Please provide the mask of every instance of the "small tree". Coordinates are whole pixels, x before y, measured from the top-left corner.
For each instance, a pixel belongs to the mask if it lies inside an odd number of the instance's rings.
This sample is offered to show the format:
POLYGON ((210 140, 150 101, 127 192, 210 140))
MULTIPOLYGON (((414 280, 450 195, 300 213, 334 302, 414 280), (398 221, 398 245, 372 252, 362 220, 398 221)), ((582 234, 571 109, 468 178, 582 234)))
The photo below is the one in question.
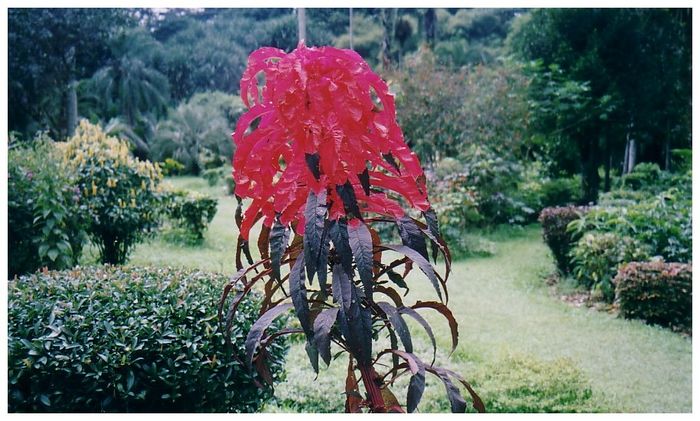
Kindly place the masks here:
POLYGON ((100 127, 83 120, 76 129, 76 133, 64 147, 64 158, 76 174, 77 184, 85 199, 90 217, 90 222, 87 230, 92 242, 98 247, 102 263, 123 264, 134 245, 141 241, 147 233, 158 225, 161 196, 159 183, 162 177, 159 167, 147 161, 141 161, 131 155, 127 143, 116 138, 107 136, 100 127))
POLYGON ((466 402, 451 379, 459 380, 471 395, 474 408, 483 412, 484 405, 468 383, 458 373, 423 362, 415 353, 405 317, 413 318, 425 329, 433 345, 433 362, 435 357, 435 339, 431 328, 418 310, 433 309, 445 317, 450 325, 453 351, 457 344, 457 323, 446 304, 448 297, 446 285, 450 270, 450 253, 439 232, 436 216, 427 199, 426 180, 417 157, 406 145, 395 117, 394 100, 385 83, 356 52, 328 47, 308 48, 302 44, 289 54, 274 48, 262 48, 252 53, 241 81, 241 97, 250 110, 240 118, 233 136, 236 146, 233 169, 239 206, 235 218, 240 231, 236 256, 238 272, 224 290, 219 310, 226 333, 231 330, 239 302, 260 283, 265 294, 259 318, 246 338, 247 364, 255 367, 266 381, 273 382, 266 366, 267 347, 278 335, 304 333, 310 363, 317 372, 319 356, 327 365, 332 361, 331 343, 335 343, 348 358, 346 411, 403 412, 402 406, 388 388, 400 375, 411 373, 405 409, 415 411, 424 391, 426 371, 439 377, 445 385, 453 413, 466 411, 466 402), (438 300, 405 304, 395 286, 408 289, 405 277, 417 265, 434 287, 438 300), (399 245, 382 244, 372 224, 394 222, 403 243, 399 245), (300 326, 265 335, 271 322, 293 308, 300 326), (262 228, 257 243, 262 259, 254 263, 249 249, 250 229, 262 219, 262 228), (433 261, 441 252, 446 267, 442 275, 430 265, 426 239, 431 244, 433 261), (387 335, 392 347, 373 353, 373 340, 387 335), (404 199, 425 221, 410 217, 398 203, 404 199), (383 357, 390 357, 391 369, 380 375, 376 368, 383 357), (242 199, 252 199, 245 213, 242 209, 242 199), (261 90, 258 85, 260 73, 264 74, 265 85, 261 90), (234 296, 230 293, 237 284, 242 289, 234 296), (367 395, 358 393, 360 379, 367 395), (289 265, 289 272, 283 273, 283 265, 289 265), (245 254, 248 266, 242 263, 245 254))

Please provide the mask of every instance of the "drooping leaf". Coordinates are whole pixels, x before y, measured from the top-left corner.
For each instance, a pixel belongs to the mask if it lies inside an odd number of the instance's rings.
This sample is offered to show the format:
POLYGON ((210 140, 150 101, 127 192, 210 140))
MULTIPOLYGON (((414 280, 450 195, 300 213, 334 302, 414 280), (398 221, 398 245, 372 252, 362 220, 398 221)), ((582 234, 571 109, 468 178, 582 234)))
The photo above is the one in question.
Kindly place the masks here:
POLYGON ((359 364, 366 365, 370 364, 372 343, 371 316, 368 309, 361 306, 356 287, 350 278, 349 278, 340 264, 335 264, 333 268, 333 274, 332 287, 334 300, 338 302, 339 306, 338 321, 341 332, 345 338, 349 349, 357 360, 359 364))
POLYGON ((275 319, 282 314, 292 308, 292 303, 285 303, 272 308, 260 317, 252 326, 248 334, 245 342, 246 356, 246 360, 249 368, 252 368, 253 360, 256 350, 265 331, 274 320, 275 319))
POLYGON ((287 248, 289 233, 287 227, 279 222, 277 218, 274 223, 269 237, 270 249, 270 256, 273 280, 281 280, 281 260, 284 253, 287 248))
POLYGON ((412 375, 409 384, 407 395, 407 410, 410 414, 415 411, 421 399, 425 389, 425 364, 420 359, 410 352, 405 352, 398 350, 391 350, 391 352, 400 356, 407 362, 412 375))
POLYGON ((307 338, 305 346, 305 350, 315 373, 318 374, 319 372, 319 351, 316 347, 314 343, 307 338))
POLYGON ((374 260, 373 269, 373 273, 375 276, 379 274, 381 261, 382 257, 382 252, 380 247, 381 240, 377 232, 372 227, 368 227, 371 235, 373 248, 373 262, 374 260))
POLYGON ((451 370, 447 369, 443 369, 446 373, 454 377, 463 384, 470 394, 472 398, 473 404, 474 409, 481 413, 485 413, 486 412, 484 403, 468 382, 461 376, 457 373, 451 370))
POLYGON ((460 393, 458 388, 451 381, 447 372, 443 369, 435 367, 425 367, 426 371, 430 372, 438 377, 443 383, 445 387, 448 399, 450 401, 452 413, 464 413, 466 410, 466 402, 460 393))
POLYGON ((384 245, 385 248, 395 251, 404 255, 414 262, 418 264, 419 268, 421 269, 431 282, 439 297, 442 301, 442 295, 440 287, 441 285, 437 274, 430 263, 420 254, 411 248, 403 245, 384 245))
POLYGON ((308 279, 311 284, 314 276, 320 269, 325 271, 325 267, 319 268, 319 263, 318 259, 320 254, 321 243, 324 227, 324 220, 327 212, 326 203, 326 199, 327 195, 325 189, 317 194, 310 190, 307 200, 305 213, 306 221, 303 240, 304 246, 304 254, 308 279))
POLYGON ((399 274, 392 270, 387 270, 387 274, 390 280, 398 286, 406 290, 406 294, 408 291, 408 287, 404 280, 404 278, 399 274))
POLYGON ((349 244, 353 254, 358 272, 364 288, 365 295, 369 301, 372 301, 373 259, 373 250, 371 234, 364 223, 358 220, 349 222, 347 230, 349 239, 349 244))
POLYGON ((391 298, 397 308, 403 306, 403 303, 400 296, 394 289, 385 287, 381 285, 375 285, 374 288, 375 292, 379 292, 391 298))
POLYGON ((336 186, 336 190, 338 194, 342 200, 344 206, 345 212, 348 217, 352 217, 361 219, 362 218, 356 196, 352 185, 348 179, 344 184, 336 186))
POLYGON ((340 259, 342 266, 349 278, 353 276, 352 259, 352 250, 350 246, 349 239, 348 229, 346 220, 341 218, 342 219, 331 221, 329 225, 329 234, 335 248, 337 257, 340 259))
MULTIPOLYGON (((431 206, 428 210, 422 213, 427 225, 429 230, 434 237, 439 240, 442 239, 440 232, 439 227, 438 221, 436 213, 431 206)), ((436 261, 438 252, 438 246, 433 242, 431 242, 431 245, 433 261, 436 261)))
POLYGON ((397 307, 400 314, 405 314, 410 316, 416 320, 424 329, 430 338, 433 349, 433 356, 431 366, 434 362, 436 357, 436 351, 437 349, 435 336, 429 323, 417 312, 413 308, 407 307, 397 307))
POLYGON ((327 365, 329 365, 331 357, 330 352, 330 332, 336 320, 339 309, 338 307, 335 307, 323 310, 319 313, 314 322, 314 341, 320 356, 327 365))
POLYGON ((261 228, 260 234, 257 242, 258 248, 260 255, 263 260, 270 258, 270 237, 269 239, 270 232, 270 228, 263 224, 261 228))
POLYGON ((312 154, 306 153, 305 158, 308 169, 312 172, 313 175, 316 180, 320 180, 320 168, 319 166, 320 158, 318 153, 314 153, 312 154))
POLYGON ((437 311, 447 319, 449 327, 451 332, 452 344, 452 353, 456 349, 458 342, 458 324, 451 311, 445 304, 438 302, 427 302, 419 301, 410 307, 414 309, 425 308, 431 308, 437 311))
POLYGON ((328 257, 330 246, 330 236, 329 232, 330 222, 327 220, 324 221, 324 228, 321 239, 321 245, 318 258, 318 277, 321 294, 325 299, 327 286, 328 262, 328 257))
POLYGON ((426 261, 429 259, 425 242, 422 232, 410 217, 404 217, 396 220, 399 232, 403 245, 411 248, 419 253, 426 261))
POLYGON ((369 196, 371 192, 370 189, 370 181, 369 172, 367 168, 365 168, 363 172, 359 174, 358 173, 358 178, 364 191, 365 195, 369 196))
POLYGON ((290 272, 289 280, 290 292, 296 315, 305 333, 306 337, 309 341, 313 339, 313 326, 309 316, 310 316, 307 295, 307 291, 305 287, 304 266, 304 259, 301 255, 297 260, 290 272))
POLYGON ((377 302, 378 305, 386 315, 393 328, 396 332, 404 346, 405 350, 410 353, 413 352, 411 336, 408 327, 395 307, 386 302, 377 302))

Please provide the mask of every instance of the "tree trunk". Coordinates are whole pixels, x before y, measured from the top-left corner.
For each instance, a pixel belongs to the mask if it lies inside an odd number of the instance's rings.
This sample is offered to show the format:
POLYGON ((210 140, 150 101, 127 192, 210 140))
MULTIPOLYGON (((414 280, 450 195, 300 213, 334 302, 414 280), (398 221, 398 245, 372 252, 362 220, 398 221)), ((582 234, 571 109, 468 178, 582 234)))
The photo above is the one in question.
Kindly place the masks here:
POLYGON ((66 100, 66 115, 67 119, 66 132, 68 137, 72 137, 74 133, 77 122, 78 111, 77 110, 77 83, 72 77, 68 83, 67 87, 66 100))
POLYGON ((436 16, 435 9, 430 8, 425 11, 424 17, 424 28, 425 42, 431 47, 433 46, 436 38, 436 16))
POLYGON ((383 35, 381 49, 381 54, 382 68, 385 70, 389 69, 391 62, 390 54, 391 54, 390 24, 389 19, 387 15, 386 9, 382 8, 380 14, 381 18, 381 22, 383 30, 383 35))
POLYGON ((667 120, 665 135, 663 143, 664 155, 664 170, 670 171, 671 163, 670 149, 671 135, 669 127, 669 123, 667 120))
POLYGON ((349 45, 350 49, 353 49, 353 9, 349 7, 349 45))
POLYGON ((306 17, 305 8, 298 8, 297 10, 298 24, 298 41, 305 41, 306 39, 306 17))
POLYGON ((628 172, 632 172, 633 171, 636 164, 636 144, 635 139, 630 139, 629 149, 628 166, 628 172))

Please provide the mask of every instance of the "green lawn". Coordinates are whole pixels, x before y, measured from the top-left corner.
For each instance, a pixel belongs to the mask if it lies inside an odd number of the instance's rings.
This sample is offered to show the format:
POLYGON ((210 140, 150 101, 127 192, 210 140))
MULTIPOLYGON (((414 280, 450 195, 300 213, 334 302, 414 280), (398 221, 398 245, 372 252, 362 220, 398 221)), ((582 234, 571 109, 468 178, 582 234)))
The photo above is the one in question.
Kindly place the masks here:
MULTIPOLYGON (((496 411, 538 411, 691 412, 691 340, 671 331, 617 318, 606 313, 586 308, 573 308, 551 295, 542 279, 553 270, 549 252, 541 240, 539 227, 533 226, 522 230, 507 230, 487 236, 498 245, 494 256, 482 258, 474 258, 455 263, 450 280, 450 305, 460 325, 460 343, 454 354, 448 357, 449 337, 447 325, 439 317, 430 317, 442 351, 435 363, 453 368, 472 381, 489 409, 496 411)), ((234 271, 235 227, 233 220, 236 200, 222 196, 217 214, 201 247, 182 247, 157 238, 138 246, 130 263, 136 265, 165 265, 193 267, 230 273, 234 271)), ((346 359, 341 358, 319 374, 317 381, 307 361, 301 344, 295 343, 290 351, 287 366, 287 380, 276 388, 277 401, 267 405, 266 411, 342 411, 346 359)), ((426 412, 447 409, 442 386, 429 378, 428 389, 418 410, 426 412)), ((416 274, 409 281, 412 290, 408 297, 433 297, 434 292, 428 281, 416 274)), ((190 177, 170 179, 176 186, 200 190, 219 195, 220 190, 208 188, 203 180, 190 177)), ((411 325, 417 338, 417 352, 427 359, 430 353, 425 338, 415 326, 411 325)), ((404 399, 405 391, 397 384, 396 392, 400 399, 404 399)))

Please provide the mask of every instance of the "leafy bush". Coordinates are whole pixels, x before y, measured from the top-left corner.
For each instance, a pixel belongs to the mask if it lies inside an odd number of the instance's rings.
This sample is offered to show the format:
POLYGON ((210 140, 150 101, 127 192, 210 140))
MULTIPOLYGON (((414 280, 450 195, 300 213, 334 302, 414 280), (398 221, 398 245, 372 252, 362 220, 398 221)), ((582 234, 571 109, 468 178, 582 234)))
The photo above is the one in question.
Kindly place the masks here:
POLYGON ((650 187, 657 183, 661 180, 662 172, 658 165, 654 163, 640 163, 634 167, 634 168, 630 173, 623 175, 622 180, 623 186, 628 189, 637 190, 650 187))
POLYGON ((675 172, 684 173, 692 169, 692 149, 671 149, 672 165, 672 170, 675 172))
POLYGON ((650 262, 632 262, 621 267, 616 276, 614 282, 616 286, 616 298, 619 302, 620 313, 623 317, 643 319, 648 323, 690 329, 692 325, 692 268, 691 264, 675 263, 665 263, 660 260, 650 262))
POLYGON ((185 230, 187 237, 191 238, 193 242, 197 243, 203 241, 204 232, 215 216, 217 210, 218 200, 201 194, 197 192, 177 191, 171 194, 168 203, 169 215, 181 228, 185 230))
POLYGON ((56 269, 68 268, 76 264, 81 254, 86 237, 85 229, 88 223, 85 211, 85 202, 80 190, 74 186, 74 178, 65 167, 58 151, 47 137, 41 135, 28 146, 13 146, 8 152, 8 268, 10 277, 32 272, 41 267, 56 269))
POLYGON ((206 170, 202 173, 202 177, 206 179, 209 186, 216 186, 224 175, 225 171, 223 167, 219 167, 217 168, 211 168, 206 170))
POLYGON ((565 177, 550 179, 542 183, 541 198, 543 207, 547 207, 571 205, 579 204, 582 200, 581 181, 579 176, 574 177, 565 177))
POLYGON ((556 207, 543 209, 539 216, 539 220, 543 228, 543 238, 553 253, 558 269, 565 274, 570 272, 571 266, 569 259, 569 254, 572 247, 572 243, 575 239, 567 228, 571 222, 581 218, 581 216, 588 212, 589 208, 585 207, 568 206, 566 207, 556 207))
POLYGON ((161 197, 159 184, 162 177, 159 167, 147 161, 141 161, 130 155, 127 143, 116 138, 107 136, 100 127, 83 120, 77 129, 75 134, 64 146, 64 155, 69 167, 76 175, 76 183, 83 195, 90 219, 87 231, 93 244, 98 247, 102 263, 120 264, 125 262, 132 248, 159 224, 161 197))
POLYGON ((630 237, 622 237, 613 233, 586 233, 577 243, 570 253, 574 276, 578 283, 593 290, 594 296, 598 296, 607 302, 613 302, 615 294, 613 280, 620 265, 628 262, 645 260, 649 257, 647 249, 637 241, 630 237))
MULTIPOLYGON (((271 394, 271 390, 255 387, 256 377, 240 362, 246 357, 242 340, 250 329, 260 307, 259 299, 253 296, 240 302, 232 335, 234 347, 228 347, 218 327, 216 309, 221 287, 228 280, 225 275, 157 268, 125 268, 106 266, 67 271, 38 273, 9 283, 8 344, 9 412, 198 412, 255 411, 271 394)), ((269 366, 274 379, 280 379, 286 344, 277 341, 267 347, 269 366)))
POLYGON ((689 173, 681 177, 673 177, 675 186, 657 195, 646 195, 646 200, 625 206, 600 206, 593 208, 582 218, 573 222, 571 228, 578 236, 587 231, 612 232, 622 236, 632 237, 651 248, 650 254, 661 256, 667 261, 688 262, 692 256, 691 183, 689 173))
POLYGON ((164 176, 180 175, 184 173, 185 166, 176 160, 171 158, 166 158, 160 165, 162 171, 164 176))

